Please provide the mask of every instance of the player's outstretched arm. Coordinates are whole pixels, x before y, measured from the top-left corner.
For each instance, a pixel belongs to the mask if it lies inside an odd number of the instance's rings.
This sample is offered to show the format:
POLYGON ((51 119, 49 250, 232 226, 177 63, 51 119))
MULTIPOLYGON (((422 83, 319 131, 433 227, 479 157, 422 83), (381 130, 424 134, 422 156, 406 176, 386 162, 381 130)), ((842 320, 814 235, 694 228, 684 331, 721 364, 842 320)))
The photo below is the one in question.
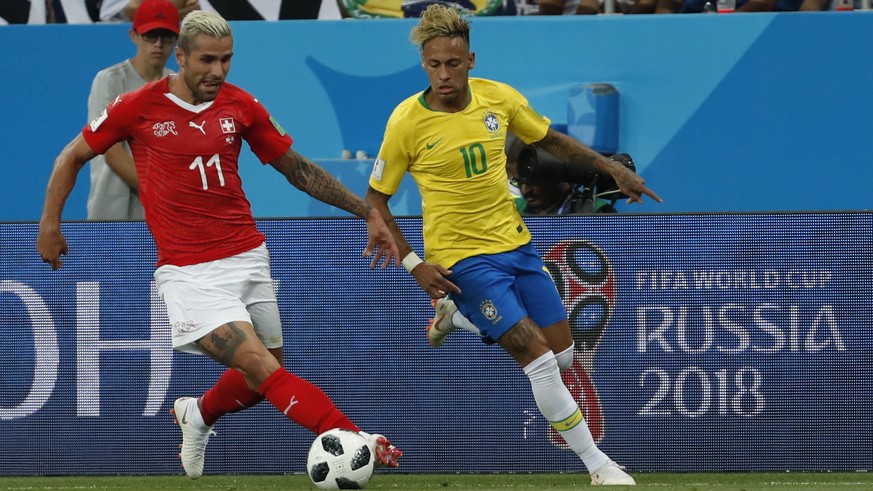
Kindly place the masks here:
POLYGON ((63 263, 60 259, 61 255, 67 253, 67 244, 60 230, 60 225, 63 208, 67 199, 75 184, 77 174, 84 164, 96 155, 85 141, 80 133, 65 147, 56 159, 47 187, 43 211, 40 221, 36 248, 43 261, 51 265, 53 270, 59 269, 63 263))
POLYGON ((368 243, 363 253, 364 257, 373 257, 371 269, 381 261, 383 270, 391 262, 399 264, 398 251, 395 239, 378 210, 372 208, 362 199, 353 193, 324 169, 290 148, 278 159, 270 163, 276 170, 283 174, 292 185, 321 201, 349 212, 366 220, 368 233, 368 243))
POLYGON ((398 244, 400 257, 404 258, 403 265, 416 280, 420 287, 433 298, 445 297, 448 292, 460 293, 460 289, 445 277, 452 273, 438 264, 431 264, 423 262, 416 254, 397 225, 388 205, 388 201, 391 196, 377 191, 369 186, 365 198, 368 204, 381 213, 398 244), (409 258, 415 258, 411 262, 409 258))
POLYGON ((366 219, 368 234, 368 242, 366 247, 362 254, 363 257, 372 257, 370 268, 373 269, 382 261, 381 269, 387 268, 388 264, 392 263, 397 266, 400 260, 396 242, 381 214, 375 208, 370 208, 367 214, 366 219))
POLYGON ((608 172, 616 182, 620 189, 628 198, 627 202, 642 203, 642 195, 647 195, 658 202, 663 202, 660 197, 644 185, 644 180, 638 175, 619 163, 609 159, 573 138, 563 134, 550 128, 545 137, 534 145, 546 151, 559 159, 571 165, 576 165, 587 171, 608 172))

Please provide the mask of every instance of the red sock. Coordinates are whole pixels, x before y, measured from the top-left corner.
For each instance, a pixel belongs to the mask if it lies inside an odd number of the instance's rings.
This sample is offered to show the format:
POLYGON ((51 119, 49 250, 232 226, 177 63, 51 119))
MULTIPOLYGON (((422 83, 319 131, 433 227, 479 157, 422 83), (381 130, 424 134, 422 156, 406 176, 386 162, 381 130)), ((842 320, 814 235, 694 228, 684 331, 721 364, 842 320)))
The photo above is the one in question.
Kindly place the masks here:
POLYGON ((234 413, 255 405, 264 399, 263 395, 249 388, 243 375, 236 370, 228 369, 221 376, 212 388, 205 392, 199 401, 199 406, 204 422, 210 427, 224 414, 234 413))
POLYGON ((322 390, 313 384, 288 372, 280 367, 264 381, 259 390, 271 403, 291 420, 316 434, 335 428, 341 428, 356 431, 361 430, 345 416, 322 390))

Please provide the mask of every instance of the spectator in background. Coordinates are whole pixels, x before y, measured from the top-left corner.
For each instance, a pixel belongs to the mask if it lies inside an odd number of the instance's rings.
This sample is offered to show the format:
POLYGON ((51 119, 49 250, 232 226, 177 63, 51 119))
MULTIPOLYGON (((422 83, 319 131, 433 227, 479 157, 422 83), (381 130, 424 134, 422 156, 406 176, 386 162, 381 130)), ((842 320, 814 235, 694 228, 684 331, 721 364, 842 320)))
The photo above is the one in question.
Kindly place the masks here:
MULTIPOLYGON (((105 15, 112 15, 116 16, 123 21, 135 19, 135 14, 140 5, 142 5, 144 0, 103 0, 101 7, 101 20, 108 20, 105 15), (114 4, 110 8, 108 4, 114 4)), ((174 4, 178 11, 179 18, 183 18, 191 11, 200 9, 200 4, 198 0, 169 0, 174 4)))
POLYGON ((539 15, 594 15, 603 12, 599 0, 538 0, 538 8, 535 13, 539 15))
MULTIPOLYGON (((669 13, 701 13, 705 11, 706 4, 710 4, 714 13, 716 6, 716 0, 636 0, 634 4, 628 9, 627 13, 634 14, 645 14, 654 13, 658 14, 669 13)), ((810 6, 809 10, 818 10, 812 6, 824 2, 826 6, 830 0, 736 0, 735 12, 798 11, 801 6, 801 2, 810 6)))
POLYGON ((800 5, 794 10, 805 11, 819 11, 842 10, 854 10, 858 9, 863 10, 869 10, 869 7, 866 7, 863 2, 856 2, 853 0, 849 0, 842 2, 831 0, 794 0, 800 5), (848 8, 850 4, 852 8, 848 8))
MULTIPOLYGON (((165 67, 178 37, 180 19, 177 7, 168 0, 133 0, 143 5, 138 5, 129 34, 130 39, 136 47, 136 54, 131 58, 102 70, 94 78, 88 100, 88 120, 93 122, 118 95, 138 89, 149 82, 155 81, 174 72, 165 67)), ((127 142, 118 142, 103 154, 92 159, 90 168, 91 186, 87 204, 88 220, 144 220, 144 211, 138 195, 138 182, 133 159, 127 142)))
MULTIPOLYGON (((339 13, 334 0, 329 0, 323 5, 321 0, 171 0, 179 10, 181 19, 192 10, 204 10, 217 12, 228 20, 272 20, 295 19, 318 19, 323 12, 325 19, 339 18, 339 13), (331 5, 335 15, 331 16, 331 5)), ((136 8, 144 0, 47 0, 44 17, 50 22, 66 23, 125 22, 132 21, 136 8)), ((0 26, 3 22, 3 12, 7 10, 17 12, 31 4, 31 16, 30 23, 43 23, 33 19, 41 16, 36 11, 43 3, 24 0, 0 0, 0 26)), ((29 22, 26 17, 16 22, 29 22)), ((16 14, 16 19, 20 19, 22 14, 16 14)))
MULTIPOLYGON (((741 13, 746 12, 792 11, 797 11, 800 5, 803 0, 736 0, 735 12, 741 13)), ((716 0, 685 0, 679 11, 681 13, 699 13, 703 12, 705 5, 710 2, 715 7, 716 0)))
POLYGON ((803 11, 819 11, 828 10, 831 3, 831 0, 803 0, 798 10, 803 11))
POLYGON ((440 4, 459 7, 476 16, 515 15, 515 2, 500 0, 336 0, 343 18, 417 18, 430 4, 440 4))
POLYGON ((632 14, 661 14, 678 13, 683 4, 682 0, 636 0, 628 9, 625 13, 632 14))

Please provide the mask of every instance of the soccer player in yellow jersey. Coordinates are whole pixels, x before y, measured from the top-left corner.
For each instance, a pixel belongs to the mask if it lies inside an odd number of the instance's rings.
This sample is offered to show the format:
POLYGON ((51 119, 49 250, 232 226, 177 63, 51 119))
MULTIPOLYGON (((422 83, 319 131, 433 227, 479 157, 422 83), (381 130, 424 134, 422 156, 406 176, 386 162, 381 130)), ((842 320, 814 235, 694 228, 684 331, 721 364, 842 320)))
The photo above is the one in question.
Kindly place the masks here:
POLYGON ((476 325, 485 341, 495 341, 516 360, 530 381, 537 406, 545 418, 554 426, 590 471, 593 484, 632 485, 636 481, 597 447, 575 400, 562 381, 559 370, 570 367, 573 357, 573 343, 565 306, 538 253, 531 247, 531 236, 508 191, 504 148, 507 130, 574 166, 609 173, 630 202, 640 202, 643 194, 660 201, 639 176, 571 138, 549 129, 550 121, 533 110, 522 95, 506 84, 468 76, 477 59, 470 49, 470 21, 454 9, 436 3, 426 8, 410 38, 420 49, 423 68, 428 76, 430 88, 399 103, 388 120, 384 139, 369 182, 366 200, 385 217, 396 239, 404 266, 434 300, 450 295, 460 312, 476 325), (416 255, 393 220, 387 203, 408 171, 417 183, 423 199, 423 229, 426 263, 416 255))

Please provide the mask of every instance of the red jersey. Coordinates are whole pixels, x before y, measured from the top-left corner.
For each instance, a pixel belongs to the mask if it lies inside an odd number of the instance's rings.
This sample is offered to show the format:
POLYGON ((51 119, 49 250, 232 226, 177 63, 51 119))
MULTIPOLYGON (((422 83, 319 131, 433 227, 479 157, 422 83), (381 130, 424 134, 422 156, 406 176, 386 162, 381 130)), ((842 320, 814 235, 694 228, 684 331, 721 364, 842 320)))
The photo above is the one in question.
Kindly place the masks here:
POLYGON ((139 194, 145 210, 145 220, 156 243, 159 266, 167 264, 182 266, 230 257, 258 246, 265 240, 263 234, 256 228, 250 205, 243 191, 238 170, 238 161, 243 138, 263 164, 281 157, 290 147, 292 139, 253 96, 232 84, 224 83, 215 100, 194 106, 169 93, 169 76, 117 97, 100 116, 84 127, 82 134, 94 152, 103 153, 116 142, 128 140, 132 151, 140 186, 139 194))

